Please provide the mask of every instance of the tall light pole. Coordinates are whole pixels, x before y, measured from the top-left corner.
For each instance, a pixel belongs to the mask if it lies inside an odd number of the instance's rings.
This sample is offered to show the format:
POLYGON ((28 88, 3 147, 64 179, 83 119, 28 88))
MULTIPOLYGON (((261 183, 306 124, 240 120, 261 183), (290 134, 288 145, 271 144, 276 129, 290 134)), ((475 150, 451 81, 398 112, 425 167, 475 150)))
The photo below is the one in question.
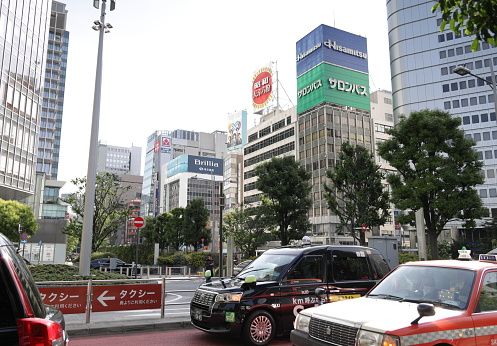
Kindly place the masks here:
POLYGON ((497 118, 497 87, 494 70, 493 69, 493 63, 494 62, 490 61, 490 65, 491 71, 492 82, 490 82, 486 79, 479 76, 471 72, 467 67, 462 65, 458 66, 453 69, 453 72, 461 76, 471 75, 483 81, 491 87, 492 88, 493 92, 495 115, 497 118))
MULTIPOLYGON (((102 0, 100 20, 95 19, 93 29, 99 32, 99 40, 95 84, 92 123, 91 132, 89 154, 87 175, 82 232, 79 271, 79 275, 87 277, 90 273, 90 262, 92 246, 92 238, 94 207, 97 161, 98 138, 101 94, 103 43, 104 33, 109 32, 113 25, 105 24, 105 12, 107 1, 110 1, 110 11, 114 10, 115 6, 115 0, 102 0)), ((93 6, 98 9, 100 4, 100 0, 93 0, 93 6)))

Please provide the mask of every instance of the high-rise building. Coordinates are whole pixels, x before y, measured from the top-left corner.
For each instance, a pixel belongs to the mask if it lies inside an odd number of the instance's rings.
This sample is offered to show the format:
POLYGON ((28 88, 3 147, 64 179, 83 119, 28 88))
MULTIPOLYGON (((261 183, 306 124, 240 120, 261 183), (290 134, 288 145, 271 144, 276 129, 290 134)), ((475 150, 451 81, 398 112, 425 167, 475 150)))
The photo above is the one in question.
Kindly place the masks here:
POLYGON ((165 182, 161 182, 161 171, 166 163, 182 155, 187 155, 198 156, 206 158, 217 158, 222 159, 227 150, 227 133, 222 131, 217 131, 210 133, 180 130, 172 131, 156 131, 149 136, 147 142, 143 181, 142 200, 140 214, 142 216, 156 216, 165 211, 165 205, 160 190, 165 182))
POLYGON ((132 145, 131 147, 112 146, 100 141, 98 145, 97 173, 104 173, 102 172, 114 173, 118 175, 128 174, 133 175, 141 175, 141 148, 132 145))
POLYGON ((46 178, 52 180, 57 180, 60 148, 66 74, 69 37, 69 33, 66 29, 67 11, 64 4, 53 0, 51 13, 44 85, 43 102, 42 106, 38 146, 36 172, 41 172, 46 174, 46 178))
POLYGON ((337 162, 343 141, 347 141, 354 145, 360 145, 373 152, 373 123, 371 119, 368 68, 367 42, 365 38, 325 25, 321 25, 297 42, 297 80, 298 100, 297 111, 298 147, 297 158, 308 172, 312 172, 312 194, 313 204, 309 213, 309 218, 312 225, 313 242, 327 244, 352 244, 354 240, 345 234, 337 234, 339 219, 328 208, 322 184, 330 182, 325 173, 337 162))
POLYGON ((35 171, 37 160, 38 136, 40 132, 45 66, 49 35, 48 36, 52 0, 12 0, 0 2, 2 22, 0 29, 0 47, 2 54, 0 61, 0 130, 1 134, 0 145, 0 198, 7 199, 20 200, 33 194, 35 189, 35 171))
POLYGON ((497 216, 497 189, 496 185, 497 155, 496 147, 497 143, 496 116, 492 75, 497 68, 497 48, 484 42, 479 43, 477 51, 470 50, 473 38, 468 36, 462 31, 458 34, 453 33, 447 24, 446 31, 440 32, 441 16, 440 11, 432 12, 434 1, 420 0, 405 1, 397 0, 387 0, 387 9, 392 80, 393 112, 395 120, 400 115, 408 116, 411 112, 426 109, 439 109, 444 110, 461 119, 461 126, 467 137, 474 139, 477 143, 476 148, 484 165, 483 170, 485 183, 476 187, 484 204, 490 211, 492 216, 497 216), (481 79, 470 75, 464 77, 454 73, 454 68, 462 64, 481 79))

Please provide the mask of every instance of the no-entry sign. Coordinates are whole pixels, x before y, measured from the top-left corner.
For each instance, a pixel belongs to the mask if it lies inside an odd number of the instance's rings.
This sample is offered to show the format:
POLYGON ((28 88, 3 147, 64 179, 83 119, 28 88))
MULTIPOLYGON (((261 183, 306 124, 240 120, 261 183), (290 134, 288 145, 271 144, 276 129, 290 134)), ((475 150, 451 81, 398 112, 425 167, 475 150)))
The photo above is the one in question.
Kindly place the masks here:
POLYGON ((135 217, 134 220, 134 226, 138 228, 143 227, 145 225, 145 221, 143 217, 135 217))

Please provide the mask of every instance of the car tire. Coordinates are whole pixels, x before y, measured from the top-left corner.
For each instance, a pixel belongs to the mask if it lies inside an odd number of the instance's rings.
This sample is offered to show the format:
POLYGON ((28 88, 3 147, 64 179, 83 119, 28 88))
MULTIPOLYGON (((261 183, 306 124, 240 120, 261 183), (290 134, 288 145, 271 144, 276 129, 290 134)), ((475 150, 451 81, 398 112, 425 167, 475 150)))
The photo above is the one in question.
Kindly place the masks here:
POLYGON ((259 310, 254 312, 249 315, 244 324, 243 329, 243 339, 247 345, 253 345, 262 346, 267 345, 274 339, 276 332, 276 325, 275 321, 273 317, 270 313, 263 310, 259 310))

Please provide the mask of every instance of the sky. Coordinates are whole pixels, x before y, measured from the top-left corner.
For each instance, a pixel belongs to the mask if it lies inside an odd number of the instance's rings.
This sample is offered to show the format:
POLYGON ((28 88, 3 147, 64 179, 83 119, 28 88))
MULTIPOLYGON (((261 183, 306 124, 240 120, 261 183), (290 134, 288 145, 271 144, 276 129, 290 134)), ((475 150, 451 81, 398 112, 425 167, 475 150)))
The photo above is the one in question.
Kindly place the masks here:
MULTIPOLYGON (((251 95, 252 79, 255 72, 270 62, 276 62, 280 87, 280 103, 285 107, 297 104, 296 75, 296 42, 320 25, 325 24, 367 38, 371 90, 391 90, 386 9, 386 0, 305 0, 243 0, 239 1, 211 0, 116 0, 116 9, 110 12, 108 4, 105 21, 113 26, 111 32, 104 35, 102 80, 99 128, 99 140, 109 145, 128 147, 137 146, 142 148, 142 162, 144 161, 147 137, 155 131, 179 129, 210 133, 217 130, 228 131, 228 114, 247 109, 250 129, 260 117, 253 114, 251 95)), ((93 0, 57 0, 65 4, 68 11, 67 28, 70 32, 58 180, 67 181, 61 193, 75 192, 70 180, 87 176, 95 85, 96 67, 98 48, 98 32, 92 29, 93 21, 100 18, 100 10, 93 7, 93 0)))

